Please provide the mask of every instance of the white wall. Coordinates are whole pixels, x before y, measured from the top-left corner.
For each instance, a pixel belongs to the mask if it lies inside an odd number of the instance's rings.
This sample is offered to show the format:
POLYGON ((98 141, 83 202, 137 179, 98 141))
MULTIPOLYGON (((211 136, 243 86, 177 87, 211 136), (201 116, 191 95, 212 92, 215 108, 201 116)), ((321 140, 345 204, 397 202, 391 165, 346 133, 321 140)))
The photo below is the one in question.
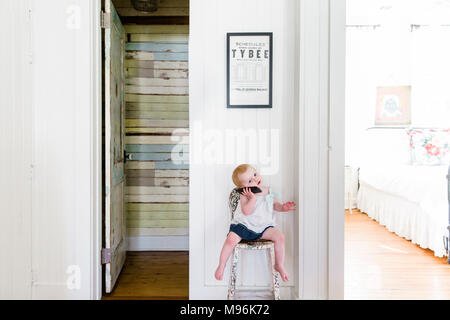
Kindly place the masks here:
MULTIPOLYGON (((286 233, 287 253, 286 265, 293 279, 288 285, 295 285, 295 291, 282 290, 285 299, 293 297, 315 299, 340 298, 343 292, 343 226, 341 213, 343 205, 343 166, 340 161, 342 100, 340 96, 343 72, 340 46, 344 37, 331 37, 334 31, 342 29, 338 18, 345 15, 339 9, 333 23, 334 6, 345 8, 344 2, 335 0, 271 1, 267 0, 225 1, 209 1, 191 0, 190 71, 191 184, 190 189, 190 298, 226 298, 226 281, 215 282, 213 275, 228 226, 227 196, 232 187, 231 173, 236 164, 248 159, 238 159, 229 164, 211 163, 197 163, 193 157, 197 148, 203 153, 214 153, 210 140, 215 133, 207 130, 216 128, 219 135, 227 128, 275 129, 275 141, 280 141, 279 149, 271 152, 280 159, 274 174, 265 173, 265 181, 281 194, 281 201, 293 200, 298 202, 298 212, 279 215, 279 226, 286 233), (270 110, 226 110, 225 105, 225 34, 233 31, 273 31, 274 38, 274 108, 270 110), (203 126, 203 134, 195 130, 200 121, 203 126)), ((1 266, 1 296, 8 298, 100 298, 99 247, 95 247, 101 240, 95 232, 101 224, 99 183, 101 171, 99 167, 100 128, 99 95, 98 1, 86 0, 71 1, 53 0, 32 1, 32 32, 13 27, 26 26, 26 18, 21 17, 26 1, 1 2, 9 6, 1 22, 0 30, 17 30, 19 39, 3 37, 11 46, 2 52, 2 82, 1 113, 1 146, 11 153, 9 158, 2 157, 2 177, 8 177, 1 185, 2 233, 2 258, 15 261, 1 266), (65 285, 68 279, 67 267, 80 266, 80 289, 70 290, 65 285), (31 71, 27 68, 23 47, 32 46, 33 62, 31 71), (73 13, 80 13, 80 29, 73 18, 73 13), (35 277, 31 284, 31 269, 35 277)), ((251 287, 266 286, 261 256, 243 259, 246 266, 245 284, 251 287)), ((251 160, 261 169, 269 169, 264 164, 265 156, 251 160)), ((275 145, 265 140, 263 147, 275 145)))
MULTIPOLYGON (((295 213, 279 214, 280 229, 286 234, 286 266, 292 277, 289 283, 283 284, 282 299, 298 298, 303 299, 343 298, 343 197, 344 137, 343 125, 344 43, 345 1, 325 0, 280 1, 262 0, 231 1, 209 0, 190 0, 190 139, 190 299, 225 299, 229 274, 227 269, 223 281, 216 281, 213 276, 218 262, 220 250, 229 228, 228 195, 232 188, 231 173, 235 166, 243 162, 255 163, 259 169, 266 168, 262 155, 253 160, 243 152, 236 152, 241 158, 225 164, 216 158, 207 163, 204 157, 223 151, 226 156, 231 150, 211 142, 224 136, 225 129, 274 129, 280 136, 272 136, 279 142, 279 149, 271 149, 276 160, 279 156, 278 170, 263 175, 266 183, 282 194, 281 201, 295 200, 299 207, 295 213), (274 67, 273 110, 226 109, 226 32, 274 32, 274 67), (203 132, 196 127, 201 123, 203 132)), ((244 267, 240 285, 253 288, 268 286, 266 264, 261 255, 256 257, 246 254, 243 260, 244 267)), ((263 141, 262 146, 269 147, 270 141, 263 141)))
POLYGON ((90 258, 92 241, 91 234, 91 215, 93 211, 93 203, 96 190, 91 190, 93 146, 91 127, 93 119, 93 96, 97 94, 96 79, 91 77, 96 62, 92 61, 92 29, 93 2, 86 0, 48 0, 33 2, 33 121, 33 161, 34 165, 32 210, 33 214, 32 243, 33 250, 32 265, 35 276, 32 298, 86 298, 90 296, 91 276, 90 258), (67 289, 68 270, 75 276, 79 270, 80 279, 79 288, 72 290, 67 289))
MULTIPOLYGON (((294 27, 296 18, 295 1, 291 0, 278 1, 266 0, 227 1, 215 0, 202 1, 194 0, 190 2, 190 48, 189 53, 190 75, 190 126, 191 130, 190 189, 190 299, 209 298, 225 299, 229 276, 228 268, 223 281, 215 281, 214 276, 221 248, 228 232, 230 217, 227 204, 228 196, 234 186, 231 179, 232 170, 240 163, 251 163, 256 165, 263 175, 265 185, 270 185, 274 191, 281 193, 281 201, 295 200, 294 188, 296 181, 294 173, 294 128, 296 119, 294 118, 295 76, 295 55, 296 31, 294 27), (226 109, 226 32, 273 32, 273 109, 226 109), (227 128, 236 133, 240 130, 254 130, 256 145, 246 142, 246 147, 255 146, 257 156, 253 161, 248 153, 238 152, 236 148, 227 148, 219 143, 221 134, 224 138, 227 128), (208 154, 213 152, 215 147, 218 151, 216 159, 206 163, 208 154), (220 153, 224 151, 224 155, 232 155, 234 159, 228 162, 222 161, 220 153), (264 164, 266 154, 273 156, 272 165, 264 164), (263 140, 272 130, 275 144, 269 139, 263 140), (272 153, 264 152, 266 147, 268 152, 272 146, 272 153), (268 130, 264 134, 257 130, 268 130), (216 145, 209 141, 217 141, 216 145), (236 153, 240 158, 234 157, 236 153)), ((270 278, 267 274, 267 264, 262 252, 254 252, 249 254, 245 253, 241 261, 244 267, 241 285, 248 287, 263 287, 269 285, 270 278)), ((293 277, 294 257, 294 213, 279 213, 277 221, 286 238, 286 268, 293 277)), ((283 286, 293 286, 293 280, 283 286)))
POLYGON ((31 297, 31 155, 32 124, 31 117, 32 109, 30 92, 31 88, 31 67, 29 56, 31 49, 30 36, 30 23, 27 1, 8 0, 0 2, 0 37, 2 41, 2 49, 0 53, 0 143, 1 151, 0 166, 0 299, 27 299, 31 297))
POLYGON ((27 1, 2 1, 1 31, 6 31, 7 52, 2 50, 2 64, 1 83, 6 95, 1 94, 2 150, 6 144, 8 157, 2 157, 2 183, 2 230, 1 253, 6 252, 6 256, 2 258, 0 294, 4 298, 65 299, 93 298, 91 285, 98 274, 98 270, 90 270, 94 247, 92 217, 99 204, 95 200, 99 190, 93 187, 96 178, 93 174, 98 162, 98 134, 92 131, 93 123, 98 120, 97 80, 94 71, 98 62, 93 60, 93 43, 97 40, 93 23, 98 20, 98 1, 80 0, 53 0, 27 1), (28 24, 29 11, 32 19, 28 24))
POLYGON ((301 0, 299 4, 298 25, 299 33, 298 102, 298 166, 298 186, 299 208, 296 238, 299 255, 295 270, 298 274, 295 290, 295 296, 301 299, 343 299, 344 243, 344 217, 342 208, 344 208, 344 131, 345 119, 344 115, 345 51, 345 0, 301 0))
POLYGON ((351 0, 347 7, 349 13, 347 21, 348 25, 380 24, 379 28, 347 28, 346 124, 346 164, 358 165, 362 160, 360 151, 364 142, 363 137, 366 128, 374 126, 376 94, 376 86, 412 85, 411 114, 413 126, 442 127, 449 127, 450 111, 450 91, 446 89, 450 80, 450 63, 448 59, 450 52, 450 45, 447 40, 450 36, 450 27, 440 27, 440 24, 450 24, 450 6, 443 3, 432 4, 429 0, 414 1, 415 7, 408 1, 384 1, 385 6, 393 6, 390 10, 379 11, 377 6, 368 8, 367 1, 351 0), (411 32, 410 24, 422 24, 430 26, 424 26, 411 32), (447 18, 442 14, 447 12, 447 18))

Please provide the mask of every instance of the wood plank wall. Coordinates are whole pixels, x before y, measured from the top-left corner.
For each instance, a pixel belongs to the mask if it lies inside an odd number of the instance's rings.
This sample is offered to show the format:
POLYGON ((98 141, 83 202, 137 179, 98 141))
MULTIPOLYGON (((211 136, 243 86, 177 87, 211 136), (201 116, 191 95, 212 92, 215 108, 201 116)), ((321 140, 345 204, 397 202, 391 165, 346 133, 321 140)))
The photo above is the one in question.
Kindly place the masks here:
POLYGON ((133 7, 130 0, 113 0, 114 4, 118 12, 121 17, 138 17, 142 16, 149 17, 158 17, 165 16, 163 17, 184 16, 189 16, 189 0, 160 0, 159 6, 157 11, 150 13, 138 11, 133 7))
MULTIPOLYGON (((188 236, 189 194, 189 150, 188 47, 189 25, 148 25, 124 25, 129 38, 126 47, 126 150, 132 159, 126 163, 127 183, 127 224, 129 237, 166 236, 188 236), (175 147, 182 152, 172 154, 175 147), (181 159, 182 163, 176 162, 181 159)), ((119 14, 129 14, 120 5, 126 5, 127 1, 115 1, 119 14)), ((172 1, 178 4, 189 2, 185 1, 172 1)))

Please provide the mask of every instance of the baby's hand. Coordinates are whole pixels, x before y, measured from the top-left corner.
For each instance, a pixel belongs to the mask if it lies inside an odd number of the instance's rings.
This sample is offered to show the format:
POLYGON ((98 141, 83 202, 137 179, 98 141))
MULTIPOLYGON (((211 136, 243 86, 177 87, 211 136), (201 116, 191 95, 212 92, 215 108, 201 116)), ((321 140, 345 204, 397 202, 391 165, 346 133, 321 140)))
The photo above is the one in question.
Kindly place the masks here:
POLYGON ((296 204, 295 202, 287 202, 282 205, 282 211, 285 212, 293 210, 297 209, 295 208, 296 204))
POLYGON ((247 197, 248 200, 253 200, 251 199, 255 198, 255 194, 253 193, 252 192, 250 188, 244 188, 242 194, 247 197))

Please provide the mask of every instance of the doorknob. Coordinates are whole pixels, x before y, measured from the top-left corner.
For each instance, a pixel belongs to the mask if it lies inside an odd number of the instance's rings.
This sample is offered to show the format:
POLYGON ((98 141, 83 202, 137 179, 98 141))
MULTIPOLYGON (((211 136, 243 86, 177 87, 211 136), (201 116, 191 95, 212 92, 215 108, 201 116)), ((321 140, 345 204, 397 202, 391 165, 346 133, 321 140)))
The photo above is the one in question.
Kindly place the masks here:
POLYGON ((128 161, 132 160, 131 158, 131 154, 126 152, 124 149, 124 163, 126 163, 128 161))

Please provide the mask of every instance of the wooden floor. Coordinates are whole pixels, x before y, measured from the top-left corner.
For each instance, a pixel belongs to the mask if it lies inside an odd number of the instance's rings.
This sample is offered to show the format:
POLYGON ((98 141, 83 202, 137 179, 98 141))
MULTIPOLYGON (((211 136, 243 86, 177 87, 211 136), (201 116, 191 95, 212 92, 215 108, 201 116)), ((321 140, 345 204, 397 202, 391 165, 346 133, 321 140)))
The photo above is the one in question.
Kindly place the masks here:
MULTIPOLYGON (((446 258, 438 258, 434 256, 432 251, 423 249, 400 237, 391 232, 361 212, 353 210, 352 216, 347 211, 345 217, 345 299, 443 299, 450 300, 450 267, 446 262, 446 258)), ((105 295, 103 299, 149 299, 153 300, 188 299, 189 252, 129 252, 126 263, 113 292, 109 295, 105 295)))
POLYGON ((128 299, 151 300, 169 300, 188 299, 189 291, 188 281, 189 277, 189 253, 185 251, 179 252, 169 251, 171 252, 152 251, 150 252, 128 252, 127 259, 124 267, 113 292, 108 295, 104 295, 103 299, 108 300, 128 299))
POLYGON ((345 218, 345 299, 450 299, 450 266, 446 262, 446 258, 438 258, 434 256, 432 251, 423 249, 407 240, 398 236, 368 217, 366 214, 353 210, 352 216, 346 211, 345 218))

